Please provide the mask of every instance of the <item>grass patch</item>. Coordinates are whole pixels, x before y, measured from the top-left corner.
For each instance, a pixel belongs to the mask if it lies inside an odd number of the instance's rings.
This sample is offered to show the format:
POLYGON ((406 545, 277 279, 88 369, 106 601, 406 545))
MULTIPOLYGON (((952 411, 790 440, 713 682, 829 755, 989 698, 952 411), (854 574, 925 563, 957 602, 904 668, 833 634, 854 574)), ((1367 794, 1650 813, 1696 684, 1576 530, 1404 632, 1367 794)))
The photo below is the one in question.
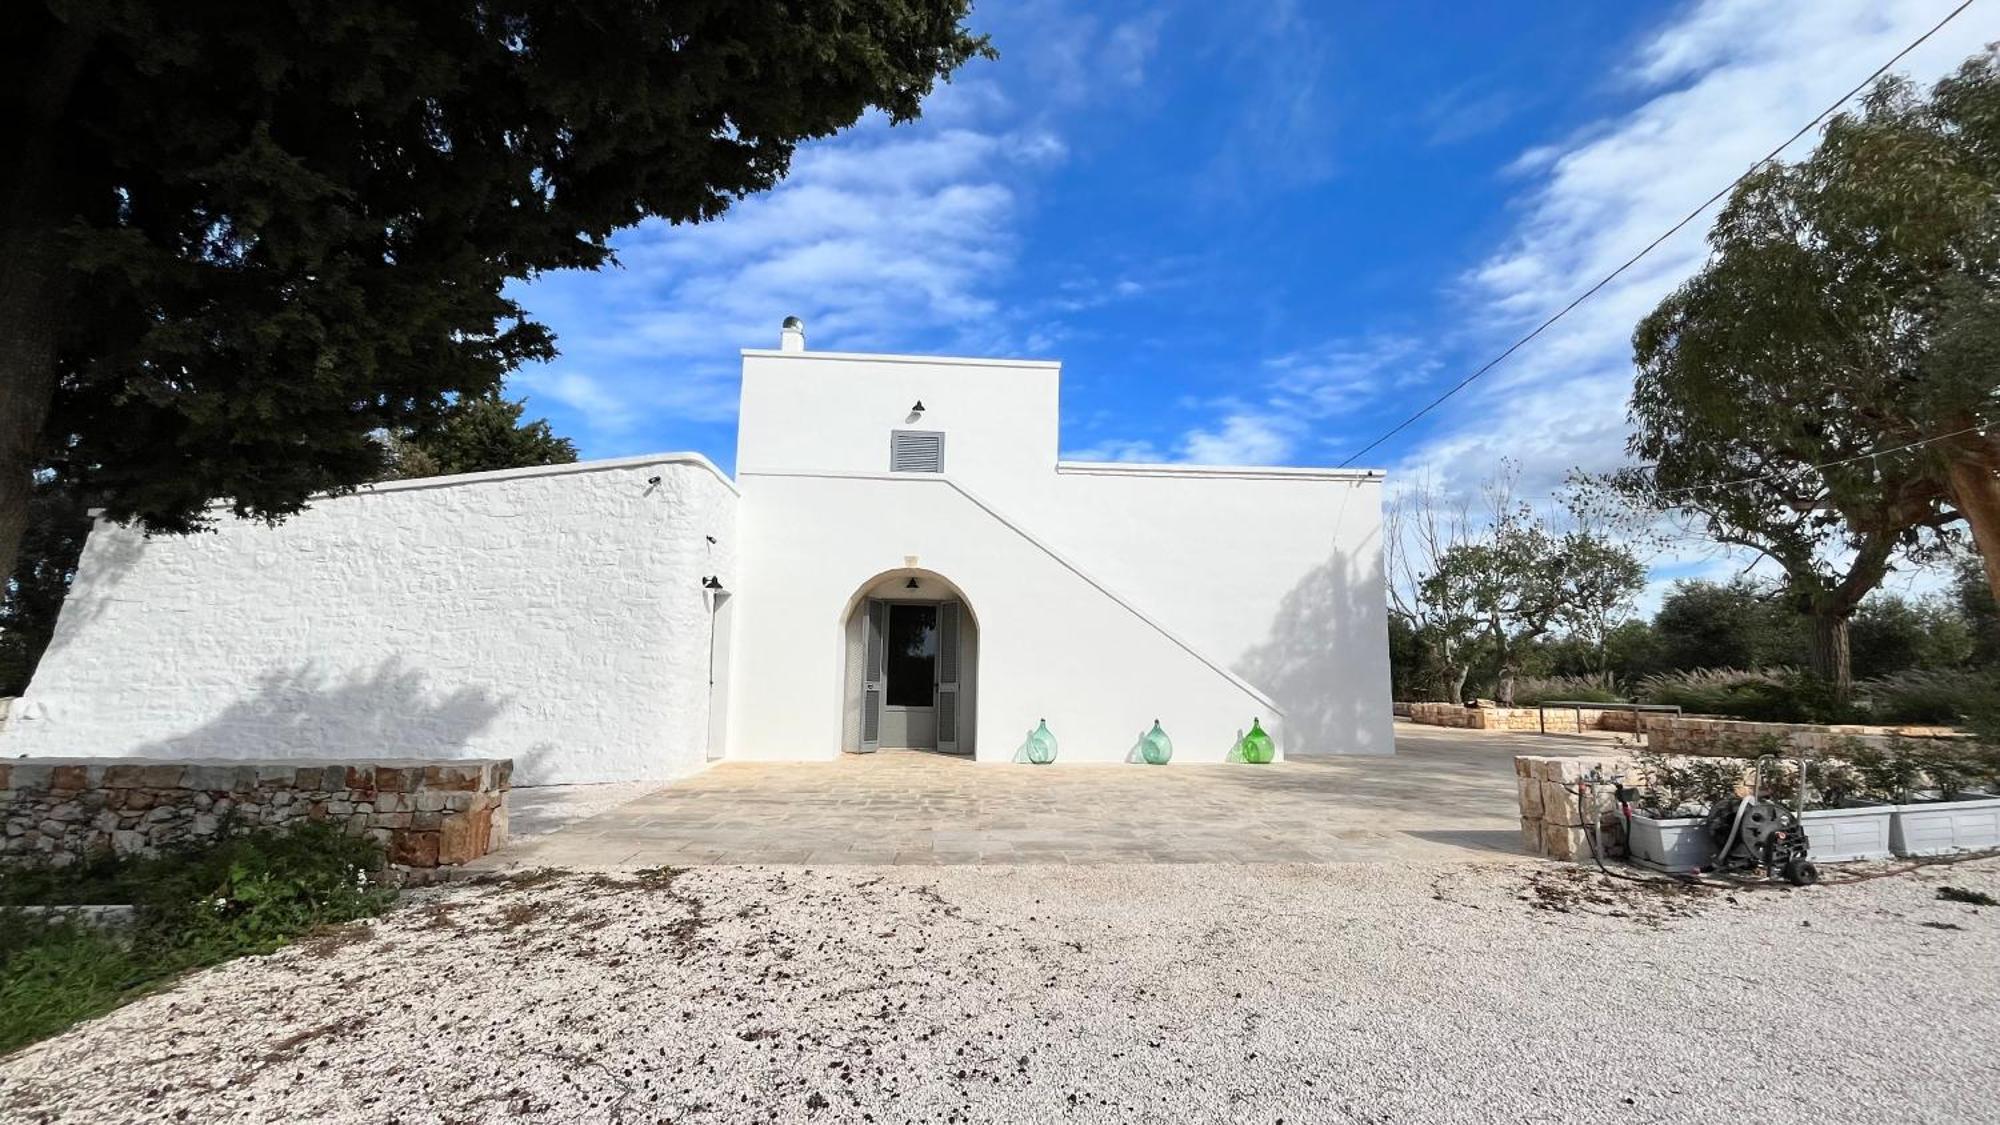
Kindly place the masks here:
POLYGON ((333 945, 366 938, 350 930, 321 929, 382 912, 395 893, 372 876, 384 866, 381 850, 374 841, 346 836, 326 825, 310 823, 286 830, 262 830, 146 858, 96 859, 84 864, 11 873, 0 884, 0 1055, 61 1031, 77 1021, 100 1015, 190 970, 245 954, 269 952, 311 932, 333 945), (133 903, 137 913, 130 929, 103 929, 70 914, 26 911, 23 907, 114 903, 133 903))

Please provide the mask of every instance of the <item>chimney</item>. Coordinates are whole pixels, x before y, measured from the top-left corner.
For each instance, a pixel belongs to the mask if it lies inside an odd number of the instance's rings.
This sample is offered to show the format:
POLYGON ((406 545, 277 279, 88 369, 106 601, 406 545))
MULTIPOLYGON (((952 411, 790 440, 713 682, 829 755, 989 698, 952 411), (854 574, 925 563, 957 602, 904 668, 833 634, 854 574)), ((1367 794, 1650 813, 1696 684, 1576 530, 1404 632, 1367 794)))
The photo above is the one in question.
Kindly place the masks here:
POLYGON ((796 316, 787 316, 782 324, 780 338, 780 350, 786 352, 803 352, 805 348, 805 334, 803 320, 796 316))

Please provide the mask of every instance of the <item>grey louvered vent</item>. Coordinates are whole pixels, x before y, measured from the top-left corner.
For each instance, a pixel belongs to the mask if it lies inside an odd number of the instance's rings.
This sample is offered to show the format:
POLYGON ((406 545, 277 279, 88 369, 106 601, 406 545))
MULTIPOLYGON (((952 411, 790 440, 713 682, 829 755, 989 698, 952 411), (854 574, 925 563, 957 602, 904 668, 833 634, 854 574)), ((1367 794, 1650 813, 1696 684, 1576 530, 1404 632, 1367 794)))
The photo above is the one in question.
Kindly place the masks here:
POLYGON ((891 458, 890 471, 941 473, 944 433, 937 431, 893 430, 891 437, 891 458))

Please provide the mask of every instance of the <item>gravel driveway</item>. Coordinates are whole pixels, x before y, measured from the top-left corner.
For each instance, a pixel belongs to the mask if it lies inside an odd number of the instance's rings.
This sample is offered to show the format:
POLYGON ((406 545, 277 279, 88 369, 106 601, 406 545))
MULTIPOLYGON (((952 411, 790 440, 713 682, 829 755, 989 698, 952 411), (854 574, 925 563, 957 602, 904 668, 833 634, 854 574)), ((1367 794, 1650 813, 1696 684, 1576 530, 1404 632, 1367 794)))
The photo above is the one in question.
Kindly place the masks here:
POLYGON ((2000 895, 2000 861, 1980 861, 1806 891, 1669 892, 1530 861, 1292 866, 702 868, 659 874, 533 876, 415 893, 389 917, 265 957, 234 962, 0 1062, 0 1118, 9 1122, 268 1121, 434 1122, 1655 1121, 1994 1121, 2000 1106, 2000 913, 1938 900, 1944 883, 2000 895))

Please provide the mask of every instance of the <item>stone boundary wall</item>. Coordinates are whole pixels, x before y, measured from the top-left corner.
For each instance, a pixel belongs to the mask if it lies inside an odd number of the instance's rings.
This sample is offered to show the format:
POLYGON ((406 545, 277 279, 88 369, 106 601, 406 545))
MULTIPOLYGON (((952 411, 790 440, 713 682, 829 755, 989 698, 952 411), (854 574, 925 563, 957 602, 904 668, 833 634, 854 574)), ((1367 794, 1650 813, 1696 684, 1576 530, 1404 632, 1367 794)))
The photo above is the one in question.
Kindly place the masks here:
POLYGON ((1826 753, 1848 739, 1881 748, 1891 737, 1936 739, 1962 737, 1959 731, 1945 727, 1789 724, 1710 718, 1648 715, 1643 723, 1649 748, 1664 753, 1697 756, 1738 756, 1755 752, 1764 739, 1777 735, 1792 753, 1802 749, 1815 753, 1826 753))
POLYGON ((1545 714, 1535 707, 1470 707, 1450 703, 1416 702, 1397 705, 1399 714, 1406 714, 1414 723, 1454 728, 1527 732, 1576 733, 1580 730, 1602 730, 1636 733, 1635 714, 1628 711, 1562 708, 1549 708, 1545 714))
POLYGON ((66 865, 96 851, 149 855, 164 845, 213 837, 227 824, 243 827, 281 826, 303 820, 331 821, 351 835, 371 835, 384 844, 390 864, 406 878, 426 879, 488 853, 505 841, 512 762, 506 759, 329 761, 261 761, 116 758, 25 758, 0 761, 0 865, 45 862, 66 865))

